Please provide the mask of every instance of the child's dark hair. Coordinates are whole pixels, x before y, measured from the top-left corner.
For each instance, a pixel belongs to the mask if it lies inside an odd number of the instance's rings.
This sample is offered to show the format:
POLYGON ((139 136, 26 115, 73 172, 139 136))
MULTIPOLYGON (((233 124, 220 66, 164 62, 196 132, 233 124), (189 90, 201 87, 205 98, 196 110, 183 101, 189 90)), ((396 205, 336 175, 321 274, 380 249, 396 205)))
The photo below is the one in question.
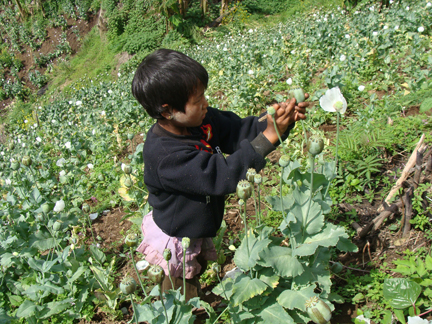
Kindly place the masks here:
POLYGON ((182 53, 173 50, 165 49, 160 49, 145 57, 136 71, 132 83, 132 94, 145 109, 150 116, 159 119, 164 117, 160 114, 166 110, 162 105, 167 104, 171 107, 179 111, 184 112, 185 106, 189 98, 196 90, 200 82, 206 89, 208 84, 208 74, 204 67, 196 61, 182 53))

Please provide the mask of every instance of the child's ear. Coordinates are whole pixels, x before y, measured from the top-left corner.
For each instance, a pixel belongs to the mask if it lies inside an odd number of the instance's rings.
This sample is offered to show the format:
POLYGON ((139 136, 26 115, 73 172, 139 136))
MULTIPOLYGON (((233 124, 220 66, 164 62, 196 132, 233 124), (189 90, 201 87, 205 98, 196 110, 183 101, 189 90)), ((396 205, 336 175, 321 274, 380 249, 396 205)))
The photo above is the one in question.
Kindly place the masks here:
POLYGON ((172 114, 172 110, 170 106, 167 104, 163 104, 162 107, 164 108, 162 113, 161 114, 165 119, 169 119, 172 114))

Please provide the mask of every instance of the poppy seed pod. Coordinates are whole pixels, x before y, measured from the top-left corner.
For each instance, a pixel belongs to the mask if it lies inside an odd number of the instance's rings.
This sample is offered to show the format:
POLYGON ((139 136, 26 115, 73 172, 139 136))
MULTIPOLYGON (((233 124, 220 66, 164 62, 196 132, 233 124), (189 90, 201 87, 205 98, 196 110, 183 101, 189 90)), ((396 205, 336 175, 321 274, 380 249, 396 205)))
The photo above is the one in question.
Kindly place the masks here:
POLYGON ((339 262, 335 262, 335 264, 334 262, 330 268, 330 270, 334 273, 338 273, 342 271, 344 266, 339 262))
POLYGON ((254 177, 256 174, 256 170, 253 168, 249 168, 247 171, 246 175, 246 179, 250 182, 252 183, 254 181, 254 177))
POLYGON ((246 200, 250 197, 252 193, 252 189, 250 183, 246 180, 240 180, 238 183, 236 190, 236 192, 239 198, 245 200, 246 200))
POLYGON ((125 178, 124 185, 128 188, 132 187, 133 184, 130 178, 127 178, 126 180, 125 178))
POLYGON ((285 167, 289 164, 290 160, 290 157, 287 155, 282 155, 279 160, 279 164, 281 167, 285 167))
POLYGON ((32 163, 32 159, 28 156, 27 155, 23 157, 22 160, 22 164, 27 167, 29 167, 32 163))
POLYGON ((329 306, 316 296, 309 298, 305 303, 306 310, 310 318, 314 323, 319 324, 325 324, 329 322, 331 318, 331 310, 329 306))
POLYGON ((131 140, 134 138, 134 134, 130 133, 128 133, 127 136, 128 139, 131 140))
POLYGON ((136 234, 128 234, 125 239, 125 244, 129 247, 135 247, 138 243, 138 238, 136 234))
POLYGON ((299 88, 289 91, 290 96, 294 97, 296 99, 296 103, 303 102, 304 102, 305 98, 305 95, 303 89, 299 88))
POLYGON ((274 116, 276 111, 274 107, 270 106, 269 108, 268 106, 267 113, 268 114, 272 116, 274 116))
POLYGON ((262 178, 261 174, 256 174, 254 177, 254 182, 257 184, 261 184, 262 182, 262 178))
POLYGON ((125 174, 131 174, 132 170, 132 167, 129 165, 125 164, 123 167, 123 170, 125 174))
POLYGON ((185 250, 189 248, 190 244, 190 238, 186 237, 183 237, 182 240, 182 248, 185 250))
POLYGON ((46 203, 42 205, 42 210, 44 213, 48 213, 50 209, 50 206, 46 203))
POLYGON ((54 222, 53 226, 53 230, 55 231, 59 231, 61 229, 62 225, 60 221, 55 221, 57 222, 54 222))
POLYGON ((20 163, 16 161, 12 161, 14 162, 11 162, 10 168, 15 171, 19 169, 20 167, 20 163))
POLYGON ((86 203, 85 202, 82 206, 82 208, 83 212, 88 213, 90 210, 90 206, 86 203))
POLYGON ((171 250, 167 248, 165 250, 164 248, 163 256, 166 261, 167 261, 171 260, 172 254, 171 250))
POLYGON ((156 284, 161 284, 165 276, 165 275, 164 271, 162 267, 158 265, 152 265, 148 271, 147 274, 149 280, 156 284))
POLYGON ((321 153, 324 147, 324 143, 323 139, 319 136, 318 135, 314 135, 310 137, 307 144, 307 149, 309 153, 313 156, 315 156, 321 153))
POLYGON ((135 280, 131 277, 128 276, 123 279, 120 284, 120 288, 121 292, 127 295, 133 294, 135 292, 136 288, 136 284, 135 280))

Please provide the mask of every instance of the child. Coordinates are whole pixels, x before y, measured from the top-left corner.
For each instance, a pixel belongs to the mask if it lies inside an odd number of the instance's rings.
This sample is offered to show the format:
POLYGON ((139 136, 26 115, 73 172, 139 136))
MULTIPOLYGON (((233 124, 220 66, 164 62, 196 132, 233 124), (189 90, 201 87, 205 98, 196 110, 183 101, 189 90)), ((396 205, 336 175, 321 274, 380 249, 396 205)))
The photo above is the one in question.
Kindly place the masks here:
MULTIPOLYGON (((186 251, 186 276, 187 281, 186 298, 189 299, 197 295, 200 290, 198 277, 206 268, 207 260, 216 260, 216 252, 211 238, 215 236, 221 224, 224 213, 225 195, 235 192, 239 180, 244 179, 248 168, 254 168, 258 172, 266 165, 265 158, 279 143, 272 117, 267 115, 267 122, 259 122, 257 117, 241 118, 232 112, 222 111, 209 107, 205 95, 208 82, 208 74, 204 67, 194 60, 179 52, 166 49, 159 49, 146 57, 139 66, 132 82, 132 93, 149 115, 158 121, 148 131, 143 151, 144 163, 144 181, 149 192, 148 202, 154 209, 143 218, 142 228, 144 239, 138 248, 146 257, 148 263, 161 265, 168 276, 167 262, 163 258, 164 249, 169 248, 172 253, 169 270, 174 278, 174 289, 182 286, 182 252, 181 239, 188 236, 191 240, 190 246, 186 251), (226 159, 222 153, 230 154, 226 159)), ((274 117, 280 134, 284 140, 296 121, 306 118, 305 110, 309 103, 299 103, 296 107, 294 98, 290 102, 273 105, 276 111, 274 117)), ((166 290, 171 288, 170 280, 166 276, 161 289, 166 290)))

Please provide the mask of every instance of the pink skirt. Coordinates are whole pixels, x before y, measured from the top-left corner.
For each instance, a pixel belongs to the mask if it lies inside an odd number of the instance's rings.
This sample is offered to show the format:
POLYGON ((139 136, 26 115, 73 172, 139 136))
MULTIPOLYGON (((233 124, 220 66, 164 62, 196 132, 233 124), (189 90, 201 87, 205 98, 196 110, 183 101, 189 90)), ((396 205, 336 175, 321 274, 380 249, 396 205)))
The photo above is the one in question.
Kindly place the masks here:
MULTIPOLYGON (((171 237, 164 233, 155 223, 151 211, 143 219, 141 228, 143 233, 144 239, 136 250, 145 255, 145 260, 151 264, 160 265, 164 270, 166 275, 168 275, 168 269, 167 262, 163 257, 163 253, 166 248, 171 250, 172 257, 169 263, 171 276, 176 277, 183 277, 183 250, 181 242, 183 238, 171 237)), ((199 273, 202 267, 196 259, 199 254, 206 260, 217 260, 217 252, 211 238, 190 239, 190 247, 186 250, 185 263, 185 275, 186 279, 191 279, 199 273)))

